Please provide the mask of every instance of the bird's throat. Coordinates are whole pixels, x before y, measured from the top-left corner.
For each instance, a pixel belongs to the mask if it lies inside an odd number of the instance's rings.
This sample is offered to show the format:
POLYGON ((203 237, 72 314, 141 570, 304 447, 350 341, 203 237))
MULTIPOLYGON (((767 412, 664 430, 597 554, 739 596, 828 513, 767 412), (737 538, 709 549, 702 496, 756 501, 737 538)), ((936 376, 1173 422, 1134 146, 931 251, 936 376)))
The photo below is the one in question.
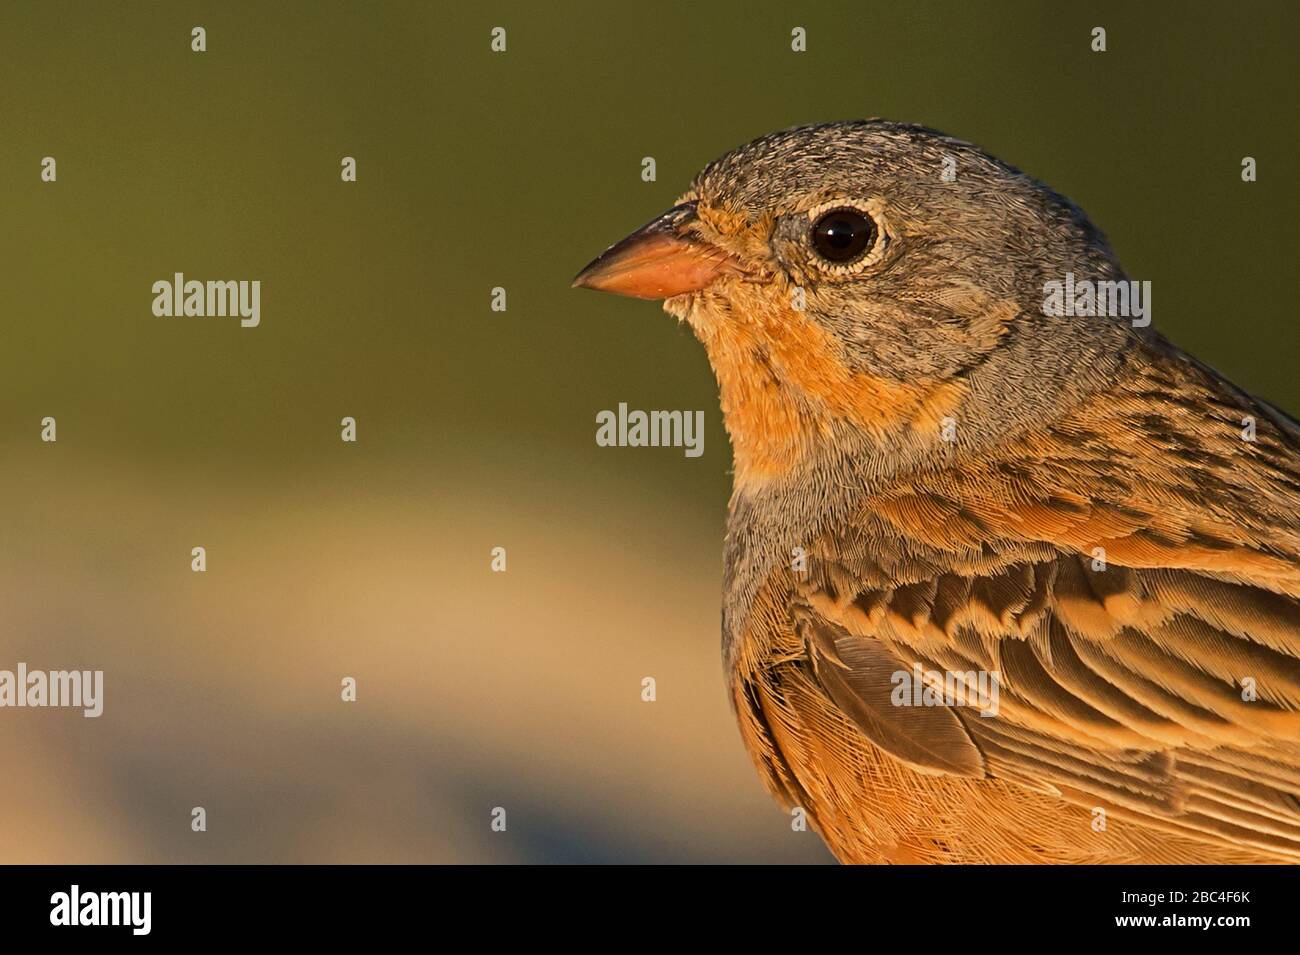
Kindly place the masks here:
POLYGON ((709 314, 708 307, 692 309, 687 319, 704 345, 719 384, 721 408, 733 448, 736 487, 782 479, 797 471, 829 443, 840 440, 849 428, 885 446, 891 436, 906 431, 908 443, 942 441, 942 419, 956 412, 965 389, 959 382, 893 381, 851 368, 836 339, 805 314, 784 308, 773 314, 758 297, 752 303, 736 302, 733 296, 725 315, 709 314))

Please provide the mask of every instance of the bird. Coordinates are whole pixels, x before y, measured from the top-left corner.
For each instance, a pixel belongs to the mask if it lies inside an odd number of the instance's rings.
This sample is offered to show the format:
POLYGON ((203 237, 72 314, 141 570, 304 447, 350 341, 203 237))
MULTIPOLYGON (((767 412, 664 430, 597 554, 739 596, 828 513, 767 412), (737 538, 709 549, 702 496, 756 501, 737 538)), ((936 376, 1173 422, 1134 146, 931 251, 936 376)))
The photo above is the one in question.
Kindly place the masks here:
POLYGON ((974 145, 921 126, 875 119, 800 126, 761 137, 708 163, 670 210, 598 255, 572 285, 661 303, 702 342, 718 384, 720 409, 732 449, 732 486, 723 551, 722 651, 728 695, 745 745, 767 790, 792 813, 801 813, 841 863, 1113 864, 1300 862, 1300 424, 1167 341, 1147 318, 1123 312, 1130 280, 1100 229, 1068 198, 974 145), (1062 284, 1109 291, 1106 309, 1048 307, 1062 284))

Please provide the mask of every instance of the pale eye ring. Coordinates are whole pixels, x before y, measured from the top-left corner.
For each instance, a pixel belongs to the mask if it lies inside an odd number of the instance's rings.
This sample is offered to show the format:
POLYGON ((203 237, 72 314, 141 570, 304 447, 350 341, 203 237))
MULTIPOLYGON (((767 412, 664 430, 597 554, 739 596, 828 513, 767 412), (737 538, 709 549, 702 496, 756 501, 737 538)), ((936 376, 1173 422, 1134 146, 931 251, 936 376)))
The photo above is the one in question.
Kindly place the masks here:
POLYGON ((876 224, 870 215, 852 206, 839 206, 823 212, 814 220, 810 232, 810 242, 817 255, 835 265, 846 265, 860 258, 874 246, 878 231, 876 224))
POLYGON ((845 277, 856 274, 882 260, 892 239, 892 233, 886 218, 884 202, 879 196, 864 199, 832 198, 806 210, 807 224, 804 239, 811 254, 811 263, 825 275, 845 277))

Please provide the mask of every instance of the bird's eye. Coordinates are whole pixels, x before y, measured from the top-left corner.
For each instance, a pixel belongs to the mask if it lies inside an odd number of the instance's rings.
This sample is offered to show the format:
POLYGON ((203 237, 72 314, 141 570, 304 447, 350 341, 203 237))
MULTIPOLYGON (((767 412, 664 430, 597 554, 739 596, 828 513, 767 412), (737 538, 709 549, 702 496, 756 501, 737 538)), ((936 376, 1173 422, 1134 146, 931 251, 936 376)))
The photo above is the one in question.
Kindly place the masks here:
POLYGON ((819 255, 828 261, 838 264, 847 263, 861 255, 873 245, 878 230, 871 217, 855 209, 846 207, 832 210, 820 216, 812 226, 811 243, 819 255))

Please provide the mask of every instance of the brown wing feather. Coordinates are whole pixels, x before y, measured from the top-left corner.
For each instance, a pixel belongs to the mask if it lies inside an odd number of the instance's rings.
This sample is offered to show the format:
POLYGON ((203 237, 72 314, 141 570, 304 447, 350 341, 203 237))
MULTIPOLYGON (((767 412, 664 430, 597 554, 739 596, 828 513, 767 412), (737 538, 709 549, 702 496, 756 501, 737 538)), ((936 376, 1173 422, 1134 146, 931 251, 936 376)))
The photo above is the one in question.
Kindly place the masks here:
POLYGON ((921 770, 979 777, 985 772, 984 759, 954 712, 946 707, 899 707, 893 705, 894 675, 908 668, 880 641, 858 639, 815 615, 808 615, 797 626, 805 640, 816 678, 833 701, 873 743, 907 764, 921 770))
MULTIPOLYGON (((745 642, 780 650, 779 663, 740 673, 738 685, 763 684, 772 735, 751 742, 751 749, 771 748, 843 858, 922 860, 946 854, 990 861, 1089 857, 1086 840, 1063 834, 1011 848, 1063 805, 1106 809, 1128 833, 1089 861, 1300 861, 1300 458, 1289 422, 1193 368, 1175 389, 1155 364, 1143 381, 1027 438, 1001 458, 924 476, 866 500, 857 518, 827 535, 811 550, 810 574, 776 583, 759 598, 773 605, 745 642), (924 716, 884 703, 891 665, 905 671, 914 664, 940 671, 990 670, 1001 675, 998 715, 982 716, 969 707, 946 706, 924 716), (1257 441, 1241 440, 1242 409, 1261 413, 1257 441), (928 789, 917 775, 899 775, 895 761, 910 770, 960 777, 928 789), (963 825, 984 846, 964 853, 948 844, 963 825), (951 818, 922 826, 906 807, 910 803, 951 818), (885 807, 861 804, 874 786, 885 807)), ((1087 814, 1063 823, 1086 831, 1087 814)))

